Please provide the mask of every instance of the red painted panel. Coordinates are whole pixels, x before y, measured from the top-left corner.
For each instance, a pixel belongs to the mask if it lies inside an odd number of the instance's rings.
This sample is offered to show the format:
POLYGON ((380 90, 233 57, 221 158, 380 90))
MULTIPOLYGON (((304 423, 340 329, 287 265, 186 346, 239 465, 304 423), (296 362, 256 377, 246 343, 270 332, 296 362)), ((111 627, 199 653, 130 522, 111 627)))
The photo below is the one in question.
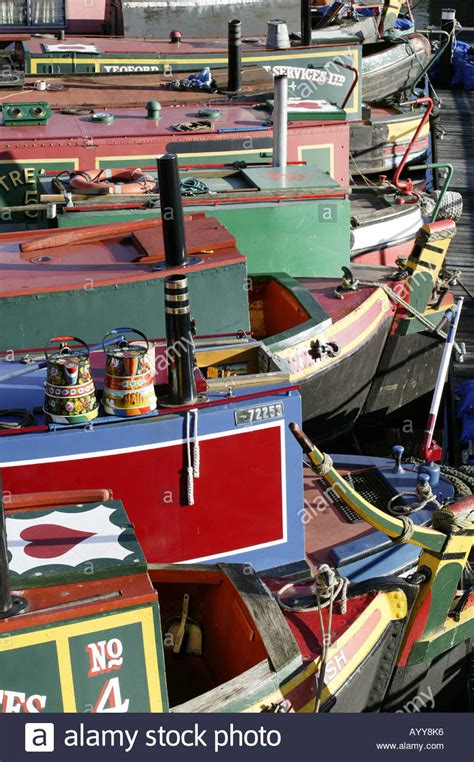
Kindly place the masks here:
POLYGON ((112 489, 115 498, 123 501, 149 563, 174 562, 207 557, 281 539, 283 535, 282 498, 282 458, 279 426, 201 441, 200 478, 194 481, 195 505, 189 506, 186 499, 186 448, 181 444, 154 449, 79 460, 67 460, 61 463, 42 463, 4 469, 4 488, 13 494, 46 490, 86 489, 104 487, 112 489))

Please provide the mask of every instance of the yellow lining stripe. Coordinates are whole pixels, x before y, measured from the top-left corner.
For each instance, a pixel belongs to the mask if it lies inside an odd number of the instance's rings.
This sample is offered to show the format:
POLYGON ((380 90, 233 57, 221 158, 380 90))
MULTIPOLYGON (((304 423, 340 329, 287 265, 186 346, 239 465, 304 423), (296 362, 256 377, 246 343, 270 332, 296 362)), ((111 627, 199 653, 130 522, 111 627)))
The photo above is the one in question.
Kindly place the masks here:
MULTIPOLYGON (((407 617, 407 605, 406 596, 398 590, 387 593, 381 593, 356 620, 349 629, 344 632, 338 640, 334 642, 329 651, 327 663, 338 653, 340 653, 358 630, 364 627, 365 623, 375 610, 381 610, 381 620, 371 633, 357 653, 336 675, 324 688, 322 694, 322 701, 325 701, 338 690, 369 654, 387 626, 392 621, 407 617)), ((319 656, 302 671, 282 685, 280 690, 260 700, 247 709, 248 712, 260 712, 262 704, 281 701, 295 689, 313 675, 319 671, 320 661, 319 656)), ((313 712, 315 700, 313 697, 305 706, 296 709, 301 712, 313 712)))
POLYGON ((75 698, 75 694, 73 677, 68 638, 67 636, 62 636, 57 639, 56 643, 59 669, 61 690, 64 712, 73 713, 77 711, 75 698))
MULTIPOLYGON (((298 161, 304 161, 304 151, 311 150, 329 150, 330 175, 334 178, 335 167, 334 162, 334 144, 327 144, 298 146, 297 151, 298 161)), ((146 154, 144 155, 122 156, 101 156, 96 158, 95 163, 95 168, 99 169, 103 168, 101 163, 106 162, 140 160, 151 160, 156 159, 155 155, 146 154)), ((236 150, 224 151, 185 153, 179 153, 178 158, 211 157, 218 155, 232 155, 236 153, 236 150)), ((246 154, 253 154, 268 153, 272 152, 272 145, 265 149, 250 149, 245 151, 246 154)))
POLYGON ((160 682, 157 652, 157 647, 152 609, 149 607, 143 611, 142 624, 142 630, 145 656, 146 672, 149 698, 150 702, 150 711, 156 713, 163 713, 162 688, 160 682))
POLYGON ((151 712, 161 712, 163 708, 161 693, 162 689, 159 674, 152 608, 148 607, 95 618, 91 620, 57 626, 30 633, 23 633, 10 636, 8 644, 2 647, 2 651, 10 651, 33 645, 38 645, 49 642, 56 642, 59 666, 61 690, 65 712, 75 712, 74 685, 70 658, 69 639, 77 636, 89 634, 93 636, 95 632, 100 632, 132 624, 141 624, 143 636, 146 676, 150 702, 151 712))
POLYGON ((37 160, 31 159, 24 159, 12 157, 11 159, 4 160, 0 160, 1 165, 5 164, 12 165, 16 167, 18 166, 22 169, 28 168, 28 166, 32 164, 36 165, 38 164, 42 166, 52 164, 59 164, 61 165, 65 162, 69 162, 73 164, 75 169, 79 168, 78 167, 79 160, 76 158, 48 159, 37 160))

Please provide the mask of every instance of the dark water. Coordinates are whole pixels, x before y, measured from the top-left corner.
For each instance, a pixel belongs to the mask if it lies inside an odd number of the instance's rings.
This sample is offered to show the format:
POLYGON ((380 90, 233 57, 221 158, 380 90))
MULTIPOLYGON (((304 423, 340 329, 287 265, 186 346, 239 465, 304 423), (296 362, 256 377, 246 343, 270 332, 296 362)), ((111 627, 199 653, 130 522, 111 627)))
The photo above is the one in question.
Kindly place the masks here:
POLYGON ((473 0, 421 0, 418 3, 414 0, 412 5, 416 6, 415 10, 418 26, 425 25, 429 23, 438 25, 441 17, 441 12, 442 8, 450 7, 456 9, 456 15, 460 23, 465 26, 474 26, 474 4, 473 0))
MULTIPOLYGON (((179 28, 184 35, 194 36, 225 35, 227 31, 227 21, 231 18, 239 18, 242 22, 244 35, 253 35, 266 32, 266 24, 269 19, 280 18, 286 20, 290 30, 298 30, 300 23, 300 0, 244 0, 223 6, 215 5, 200 5, 198 0, 194 6, 167 8, 134 8, 125 11, 126 35, 167 35, 171 29, 179 28)), ((452 7, 456 9, 458 20, 465 26, 474 26, 474 0, 417 0, 412 0, 418 27, 422 28, 430 24, 439 24, 442 7, 452 7)))

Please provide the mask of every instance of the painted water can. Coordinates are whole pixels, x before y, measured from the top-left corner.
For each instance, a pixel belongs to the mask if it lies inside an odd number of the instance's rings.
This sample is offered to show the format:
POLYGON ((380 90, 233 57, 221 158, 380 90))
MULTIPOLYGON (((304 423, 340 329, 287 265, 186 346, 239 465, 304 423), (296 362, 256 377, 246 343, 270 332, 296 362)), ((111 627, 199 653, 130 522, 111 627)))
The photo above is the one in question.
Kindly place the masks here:
POLYGON ((117 328, 109 332, 104 339, 104 350, 106 354, 106 361, 104 390, 102 402, 106 414, 126 417, 141 415, 152 412, 157 406, 157 401, 154 389, 154 353, 144 333, 132 328, 117 328), (115 334, 125 333, 134 333, 141 337, 143 341, 128 341, 122 337, 112 346, 105 346, 106 339, 115 334))
POLYGON ((60 343, 59 349, 50 353, 46 350, 47 366, 47 372, 45 384, 44 410, 47 420, 55 423, 68 424, 82 423, 97 417, 98 413, 98 405, 89 360, 89 350, 87 344, 77 337, 65 336, 51 338, 50 343, 60 343), (73 341, 81 345, 78 347, 69 347, 67 341, 73 341))

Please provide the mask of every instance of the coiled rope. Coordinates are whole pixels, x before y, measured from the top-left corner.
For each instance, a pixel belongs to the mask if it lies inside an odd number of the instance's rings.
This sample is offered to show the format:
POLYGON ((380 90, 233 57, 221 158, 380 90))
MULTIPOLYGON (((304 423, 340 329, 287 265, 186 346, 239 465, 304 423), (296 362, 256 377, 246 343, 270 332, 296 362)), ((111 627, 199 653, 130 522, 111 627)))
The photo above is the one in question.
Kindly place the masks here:
POLYGON ((439 509, 441 509, 442 505, 433 493, 430 483, 418 483, 414 491, 402 491, 393 496, 387 503, 387 511, 391 514, 398 517, 402 515, 406 516, 416 512, 424 508, 431 503, 439 509), (418 502, 413 503, 409 505, 398 504, 394 504, 397 499, 405 496, 418 498, 418 502))
POLYGON ((186 196, 193 196, 197 195, 206 194, 210 192, 209 187, 202 181, 196 178, 190 177, 180 181, 181 195, 186 196))
POLYGON ((16 430, 37 425, 36 419, 30 411, 26 409, 19 408, 17 409, 0 409, 0 430, 16 430), (21 420, 5 420, 5 418, 18 418, 21 420))
POLYGON ((296 583, 289 583, 285 585, 274 595, 279 606, 285 611, 290 613, 318 611, 321 634, 321 658, 319 672, 317 676, 317 688, 314 712, 318 713, 320 709, 327 659, 332 640, 332 624, 334 603, 340 598, 340 606, 342 615, 347 612, 347 591, 349 580, 341 575, 326 564, 321 564, 312 577, 306 580, 300 580, 296 583), (290 590, 295 589, 297 584, 299 585, 311 582, 312 591, 316 598, 317 606, 291 606, 282 601, 282 596, 290 590), (327 630, 325 627, 322 613, 322 609, 328 607, 328 617, 327 630))

